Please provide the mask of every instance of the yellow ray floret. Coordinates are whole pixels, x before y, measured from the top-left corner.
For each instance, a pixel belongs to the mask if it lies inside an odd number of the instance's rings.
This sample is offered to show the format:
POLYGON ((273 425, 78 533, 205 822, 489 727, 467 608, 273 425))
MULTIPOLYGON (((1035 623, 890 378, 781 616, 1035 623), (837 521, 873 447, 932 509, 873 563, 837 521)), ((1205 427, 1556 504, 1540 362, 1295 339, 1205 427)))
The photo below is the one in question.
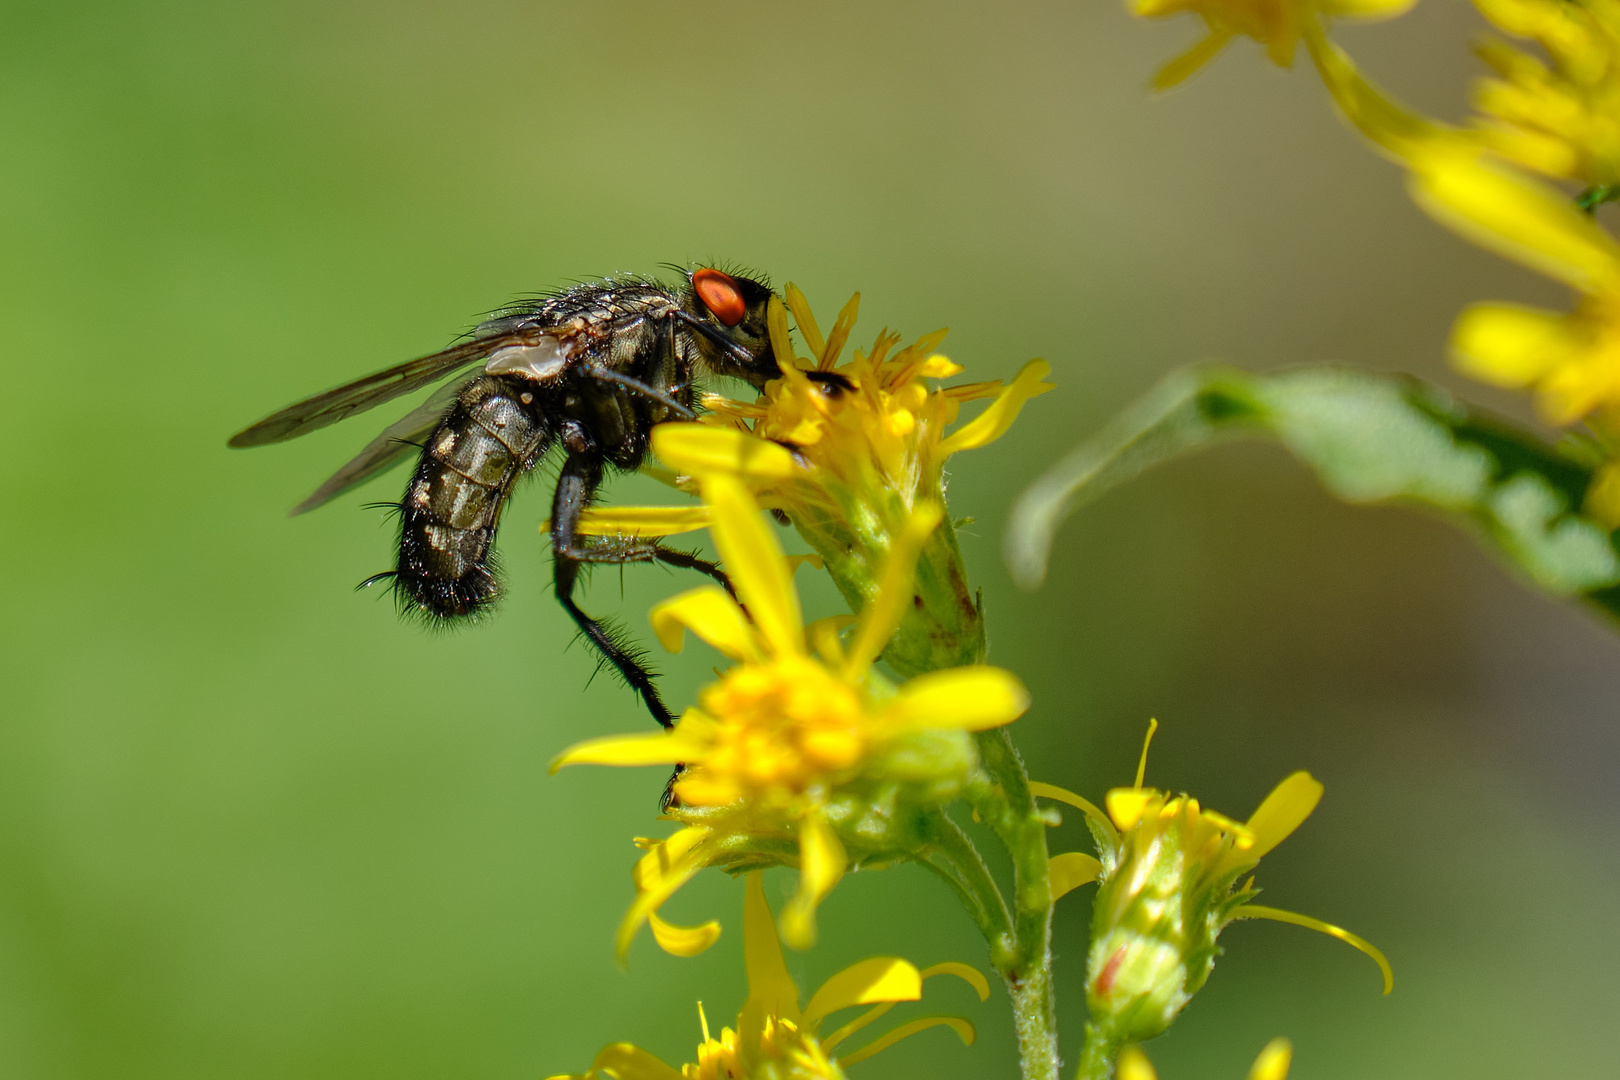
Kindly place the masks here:
POLYGON ((1132 13, 1145 18, 1164 18, 1182 14, 1195 14, 1203 20, 1208 33, 1188 50, 1165 65, 1153 78, 1151 86, 1160 91, 1181 83, 1209 63, 1237 36, 1248 36, 1263 46, 1272 62, 1283 68, 1291 68, 1299 41, 1328 18, 1375 20, 1399 16, 1411 8, 1416 0, 1128 0, 1132 13))

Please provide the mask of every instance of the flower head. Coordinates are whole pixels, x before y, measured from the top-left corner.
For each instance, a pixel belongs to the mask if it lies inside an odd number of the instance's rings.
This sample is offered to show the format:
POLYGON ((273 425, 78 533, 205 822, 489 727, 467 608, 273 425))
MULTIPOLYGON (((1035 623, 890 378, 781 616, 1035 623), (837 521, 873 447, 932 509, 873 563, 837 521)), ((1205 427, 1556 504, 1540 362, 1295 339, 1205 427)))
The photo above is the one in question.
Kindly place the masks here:
MULTIPOLYGON (((901 533, 918 513, 944 512, 944 462, 958 452, 986 445, 1004 435, 1028 399, 1052 389, 1045 361, 1030 361, 1008 385, 993 381, 939 388, 929 384, 963 370, 934 351, 945 335, 939 330, 901 348, 898 334, 880 333, 869 351, 855 350, 848 363, 839 364, 855 320, 859 296, 852 297, 825 338, 800 290, 787 286, 788 307, 773 303, 767 321, 783 374, 754 402, 707 395, 705 422, 663 424, 653 431, 652 448, 679 475, 666 477, 683 488, 700 488, 713 476, 729 476, 744 484, 765 507, 787 517, 817 553, 854 610, 876 601, 882 589, 878 577, 901 533), (787 327, 790 307, 811 356, 798 358, 787 327), (963 404, 986 398, 990 402, 977 417, 952 429, 963 404)), ((904 677, 982 660, 985 648, 982 618, 957 548, 953 524, 947 518, 927 535, 918 555, 913 607, 905 612, 883 658, 904 677)), ((704 526, 709 516, 682 508, 604 508, 589 515, 585 526, 593 531, 662 535, 704 526)))
MULTIPOLYGON (((655 607, 650 618, 664 646, 679 651, 688 628, 734 662, 682 717, 673 731, 601 738, 570 747, 552 766, 582 763, 621 765, 678 764, 686 766, 672 791, 678 804, 671 814, 688 826, 663 842, 652 842, 636 873, 638 896, 620 932, 621 955, 635 931, 687 879, 706 864, 738 869, 785 863, 800 867, 800 891, 784 912, 783 935, 798 948, 814 941, 814 908, 848 868, 851 847, 860 859, 903 857, 913 811, 943 805, 959 792, 978 760, 968 733, 1009 723, 1027 708, 1027 692, 1009 671, 980 665, 938 671, 893 687, 871 669, 909 603, 916 554, 939 520, 937 507, 923 507, 907 522, 879 576, 880 587, 844 642, 837 631, 852 620, 837 617, 804 627, 787 560, 749 493, 735 477, 716 473, 702 486, 715 541, 737 591, 736 600, 715 585, 689 591, 655 607)), ((695 952, 706 936, 653 922, 661 945, 695 952)))
MULTIPOLYGON (((1386 994, 1392 986, 1392 973, 1381 953, 1359 937, 1318 920, 1250 903, 1257 893, 1252 879, 1238 883, 1265 855, 1303 823, 1322 797, 1322 785, 1305 772, 1296 772, 1277 786, 1245 824, 1201 806, 1196 799, 1143 787, 1146 747, 1135 785, 1107 792, 1105 813, 1078 796, 1047 785, 1038 785, 1037 794, 1060 799, 1087 812, 1101 857, 1093 866, 1100 885, 1093 906, 1093 936, 1088 962, 1088 1003, 1097 1035, 1111 1046, 1159 1036, 1208 978, 1217 955, 1216 938, 1227 925, 1238 919, 1267 918, 1310 927, 1344 940, 1374 958, 1384 975, 1386 994)), ((1064 886, 1072 889, 1082 875, 1058 862, 1062 855, 1053 859, 1064 886)))
POLYGON ((788 973, 758 872, 748 875, 745 903, 744 950, 750 991, 735 1028, 725 1028, 714 1038, 699 1005, 703 1039, 695 1062, 676 1069, 630 1043, 615 1043, 601 1050, 587 1073, 550 1080, 592 1080, 605 1075, 621 1080, 843 1080, 843 1066, 855 1064, 913 1034, 937 1026, 949 1026, 969 1046, 977 1037, 972 1023, 957 1016, 932 1016, 910 1021, 839 1059, 832 1056, 846 1039, 890 1011, 896 1003, 920 1000, 923 982, 938 975, 953 975, 971 984, 982 1002, 988 998, 989 985, 982 974, 965 964, 948 962, 922 970, 899 958, 877 957, 861 961, 835 974, 801 1007, 798 989, 788 973), (861 1004, 872 1007, 825 1036, 819 1031, 830 1014, 861 1004))
POLYGON ((1299 41, 1318 28, 1324 17, 1373 20, 1397 17, 1413 7, 1415 0, 1128 0, 1132 13, 1144 18, 1163 18, 1186 13, 1200 15, 1209 33, 1186 52, 1167 63, 1152 79, 1152 88, 1162 91, 1183 82, 1210 62, 1238 35, 1248 36, 1264 46, 1269 58, 1279 67, 1291 68, 1299 41))
POLYGON ((1499 29, 1512 36, 1533 40, 1546 51, 1550 64, 1499 39, 1482 43, 1476 51, 1497 75, 1477 83, 1473 100, 1482 114, 1486 144, 1514 162, 1555 178, 1574 180, 1599 191, 1620 184, 1620 7, 1610 0, 1475 0, 1477 8, 1499 29))

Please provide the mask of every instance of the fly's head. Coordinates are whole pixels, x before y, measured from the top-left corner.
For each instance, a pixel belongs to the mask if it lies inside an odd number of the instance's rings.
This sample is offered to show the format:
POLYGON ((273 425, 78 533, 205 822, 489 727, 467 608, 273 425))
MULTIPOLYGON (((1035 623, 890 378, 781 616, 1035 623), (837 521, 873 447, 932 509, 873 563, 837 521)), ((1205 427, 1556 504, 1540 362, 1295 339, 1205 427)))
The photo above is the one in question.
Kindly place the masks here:
POLYGON ((682 301, 681 320, 693 331, 692 336, 707 366, 714 372, 742 379, 758 389, 781 374, 772 350, 767 325, 767 308, 773 293, 766 284, 706 267, 691 271, 682 301))

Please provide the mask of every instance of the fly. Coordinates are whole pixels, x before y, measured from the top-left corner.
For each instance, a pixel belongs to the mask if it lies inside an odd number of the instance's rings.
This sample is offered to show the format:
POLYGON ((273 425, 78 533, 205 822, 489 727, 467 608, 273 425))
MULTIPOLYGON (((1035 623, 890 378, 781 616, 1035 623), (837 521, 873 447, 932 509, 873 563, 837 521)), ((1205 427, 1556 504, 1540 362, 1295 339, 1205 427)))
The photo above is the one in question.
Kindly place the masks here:
POLYGON ((674 723, 637 651, 578 606, 573 597, 581 565, 655 561, 702 572, 730 587, 716 563, 648 541, 588 537, 579 532, 580 520, 608 473, 637 470, 646 457, 651 428, 662 421, 694 419, 699 375, 738 377, 758 389, 780 374, 767 329, 768 283, 700 267, 675 288, 650 279, 608 279, 502 309, 472 331, 469 340, 295 403, 231 437, 230 447, 255 447, 301 436, 448 379, 419 406, 384 431, 291 512, 301 515, 374 478, 415 451, 419 458, 399 506, 396 567, 367 581, 391 580, 401 608, 438 624, 474 618, 491 608, 502 590, 491 555, 500 514, 516 483, 556 445, 562 454, 551 514, 555 596, 589 641, 639 695, 660 725, 674 723))

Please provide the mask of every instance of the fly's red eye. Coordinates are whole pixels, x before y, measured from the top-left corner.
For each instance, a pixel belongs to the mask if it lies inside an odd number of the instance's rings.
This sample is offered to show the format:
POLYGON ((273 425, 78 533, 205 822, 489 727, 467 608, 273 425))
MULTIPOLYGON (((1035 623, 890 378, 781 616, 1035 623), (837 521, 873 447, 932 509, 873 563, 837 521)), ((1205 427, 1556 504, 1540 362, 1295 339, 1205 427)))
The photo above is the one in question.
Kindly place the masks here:
POLYGON ((740 323, 746 314, 747 307, 735 279, 720 271, 708 268, 696 270, 692 277, 693 286, 698 296, 711 312, 727 327, 733 327, 740 323))

